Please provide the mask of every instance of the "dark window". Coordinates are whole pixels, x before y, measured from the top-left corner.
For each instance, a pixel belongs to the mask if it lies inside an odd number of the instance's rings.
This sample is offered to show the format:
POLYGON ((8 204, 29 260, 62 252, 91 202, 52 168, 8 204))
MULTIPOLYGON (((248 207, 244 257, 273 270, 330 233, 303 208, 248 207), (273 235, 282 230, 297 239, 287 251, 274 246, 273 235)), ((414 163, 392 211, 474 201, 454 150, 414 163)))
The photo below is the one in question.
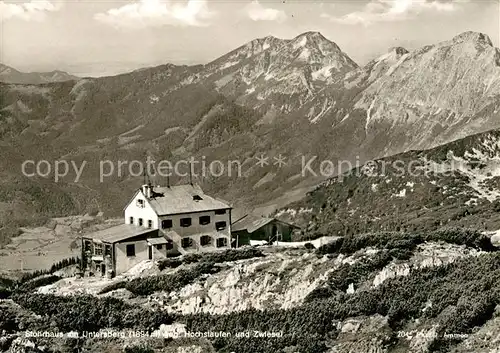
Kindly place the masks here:
POLYGON ((210 216, 203 216, 199 217, 199 224, 201 225, 205 225, 210 224, 211 219, 210 216))
POLYGON ((162 244, 158 244, 157 246, 156 244, 156 248, 159 250, 160 250, 164 247, 163 246, 162 244))
POLYGON ((215 210, 215 214, 217 215, 221 215, 226 214, 226 210, 224 209, 218 209, 220 210, 215 210))
POLYGON ((203 235, 202 237, 201 235, 200 242, 201 246, 207 246, 212 244, 212 239, 211 237, 207 235, 203 235))
POLYGON ((94 254, 97 255, 102 255, 103 253, 103 244, 97 243, 94 246, 94 254))
POLYGON ((220 221, 222 222, 217 222, 215 223, 216 229, 217 230, 219 231, 225 229, 226 227, 226 222, 224 221, 220 221))
POLYGON ((188 248, 192 246, 193 244, 193 240, 191 238, 187 237, 183 238, 182 238, 181 242, 181 246, 184 248, 188 248))
POLYGON ((111 245, 105 245, 105 256, 110 256, 111 254, 111 245))
POLYGON ((162 229, 165 229, 172 228, 173 225, 172 220, 168 219, 166 220, 162 220, 162 229))
POLYGON ((129 224, 134 224, 134 217, 130 217, 129 220, 129 224))
POLYGON ((137 206, 140 208, 144 208, 144 200, 140 199, 138 199, 137 202, 137 206))
POLYGON ((227 238, 218 238, 217 241, 217 247, 227 247, 227 238))
POLYGON ((183 227, 187 227, 191 226, 191 218, 181 218, 180 221, 180 226, 183 227))
POLYGON ((152 220, 148 220, 148 228, 152 228, 152 220))
POLYGON ((127 257, 134 257, 135 255, 135 244, 129 244, 127 245, 126 246, 126 251, 127 257))
POLYGON ((143 224, 143 219, 141 218, 139 218, 138 222, 139 220, 139 226, 142 226, 143 224))
POLYGON ((166 249, 168 250, 172 250, 173 248, 173 244, 174 243, 170 242, 166 244, 166 249))

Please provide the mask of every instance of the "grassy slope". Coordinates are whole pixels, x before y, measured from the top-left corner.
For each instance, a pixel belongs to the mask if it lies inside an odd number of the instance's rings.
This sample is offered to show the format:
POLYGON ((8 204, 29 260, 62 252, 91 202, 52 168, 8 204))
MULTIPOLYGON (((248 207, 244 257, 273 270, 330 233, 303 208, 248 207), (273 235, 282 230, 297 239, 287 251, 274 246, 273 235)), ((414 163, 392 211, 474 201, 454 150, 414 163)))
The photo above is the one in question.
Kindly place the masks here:
POLYGON ((493 195, 498 191, 498 177, 489 173, 496 170, 495 160, 499 154, 499 148, 495 144, 500 135, 499 129, 472 136, 427 151, 412 151, 375 161, 373 173, 369 173, 365 167, 356 168, 337 178, 331 179, 319 186, 302 200, 285 207, 283 216, 307 227, 307 237, 336 234, 343 235, 370 231, 401 230, 415 231, 437 229, 444 226, 470 227, 478 229, 491 230, 500 228, 500 201, 479 194, 471 185, 471 173, 487 179, 479 184, 484 191, 493 195), (429 165, 447 166, 463 158, 467 167, 467 173, 460 169, 445 173, 433 172, 429 165), (296 210, 309 209, 311 212, 303 213, 297 217, 290 217, 286 209, 296 210), (412 175, 406 172, 402 174, 398 164, 407 166, 411 164, 412 175), (479 151, 480 158, 474 157, 474 151, 479 151), (450 151, 454 157, 449 156, 450 151))

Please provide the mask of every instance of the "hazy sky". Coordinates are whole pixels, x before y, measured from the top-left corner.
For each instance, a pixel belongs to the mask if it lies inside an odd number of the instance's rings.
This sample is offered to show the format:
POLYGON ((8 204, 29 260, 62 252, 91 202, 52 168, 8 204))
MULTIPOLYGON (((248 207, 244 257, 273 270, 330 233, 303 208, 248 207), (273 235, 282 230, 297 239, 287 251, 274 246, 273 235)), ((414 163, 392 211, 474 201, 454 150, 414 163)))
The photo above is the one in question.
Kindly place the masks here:
POLYGON ((356 62, 363 64, 394 46, 401 46, 411 49, 449 39, 466 30, 479 31, 488 34, 496 46, 499 46, 500 22, 500 0, 406 0, 302 1, 198 0, 180 1, 162 0, 11 0, 0 2, 1 25, 0 30, 0 61, 23 71, 35 71, 61 69, 79 75, 103 75, 129 71, 140 67, 157 65, 169 62, 179 64, 205 63, 255 38, 271 35, 282 38, 291 38, 306 31, 319 31, 326 37, 335 42, 356 62))

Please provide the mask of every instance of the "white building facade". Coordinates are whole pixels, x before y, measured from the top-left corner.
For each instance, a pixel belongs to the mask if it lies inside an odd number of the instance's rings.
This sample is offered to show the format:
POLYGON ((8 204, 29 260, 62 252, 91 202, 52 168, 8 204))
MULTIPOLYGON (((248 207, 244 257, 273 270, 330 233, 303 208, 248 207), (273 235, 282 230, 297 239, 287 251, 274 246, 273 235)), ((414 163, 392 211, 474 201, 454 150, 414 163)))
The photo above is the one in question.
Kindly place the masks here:
POLYGON ((206 195, 199 186, 189 184, 169 187, 154 187, 150 185, 144 185, 136 193, 124 210, 125 223, 149 229, 159 229, 159 235, 171 241, 167 246, 167 254, 212 251, 231 247, 231 206, 225 202, 206 195))
POLYGON ((82 236, 82 270, 88 274, 112 277, 127 270, 145 260, 155 260, 181 254, 196 252, 205 252, 223 250, 231 247, 231 206, 225 202, 204 194, 200 187, 196 185, 183 185, 168 187, 154 187, 149 184, 141 187, 134 195, 124 210, 124 224, 108 228, 82 236))

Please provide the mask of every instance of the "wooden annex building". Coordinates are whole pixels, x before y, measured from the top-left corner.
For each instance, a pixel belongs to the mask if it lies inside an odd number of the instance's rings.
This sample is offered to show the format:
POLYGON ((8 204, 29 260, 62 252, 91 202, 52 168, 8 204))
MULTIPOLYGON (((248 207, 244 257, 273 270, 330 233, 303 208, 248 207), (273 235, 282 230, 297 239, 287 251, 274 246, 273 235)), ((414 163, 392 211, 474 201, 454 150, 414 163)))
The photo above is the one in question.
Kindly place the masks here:
POLYGON ((249 215, 247 215, 235 221, 232 225, 232 233, 233 239, 236 243, 236 246, 253 245, 252 242, 265 242, 270 243, 283 241, 284 242, 290 242, 292 239, 292 234, 296 231, 300 229, 299 227, 274 218, 249 215))

